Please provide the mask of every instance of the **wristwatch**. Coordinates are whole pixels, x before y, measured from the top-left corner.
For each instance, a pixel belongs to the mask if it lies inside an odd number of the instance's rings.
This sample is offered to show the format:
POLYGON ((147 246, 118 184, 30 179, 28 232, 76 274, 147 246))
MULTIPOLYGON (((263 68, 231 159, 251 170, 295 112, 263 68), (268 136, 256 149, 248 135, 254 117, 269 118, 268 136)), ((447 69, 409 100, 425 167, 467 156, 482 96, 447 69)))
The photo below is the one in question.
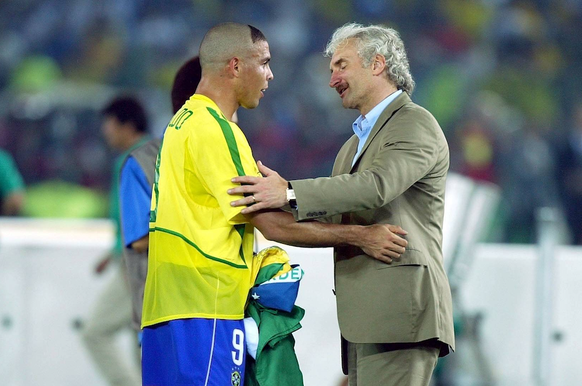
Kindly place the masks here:
POLYGON ((297 205, 296 196, 294 191, 290 182, 288 182, 288 187, 286 191, 286 197, 287 201, 292 209, 297 209, 297 205))

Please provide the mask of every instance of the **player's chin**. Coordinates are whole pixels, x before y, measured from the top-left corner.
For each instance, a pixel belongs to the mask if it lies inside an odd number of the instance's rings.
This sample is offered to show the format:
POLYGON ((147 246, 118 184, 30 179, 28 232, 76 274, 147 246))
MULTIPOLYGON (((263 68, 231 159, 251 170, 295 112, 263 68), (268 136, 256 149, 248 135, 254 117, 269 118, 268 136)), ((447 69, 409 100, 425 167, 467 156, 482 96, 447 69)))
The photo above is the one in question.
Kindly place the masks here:
POLYGON ((241 104, 242 107, 246 109, 252 109, 256 108, 259 104, 259 99, 257 98, 258 99, 254 100, 245 101, 245 103, 241 104))

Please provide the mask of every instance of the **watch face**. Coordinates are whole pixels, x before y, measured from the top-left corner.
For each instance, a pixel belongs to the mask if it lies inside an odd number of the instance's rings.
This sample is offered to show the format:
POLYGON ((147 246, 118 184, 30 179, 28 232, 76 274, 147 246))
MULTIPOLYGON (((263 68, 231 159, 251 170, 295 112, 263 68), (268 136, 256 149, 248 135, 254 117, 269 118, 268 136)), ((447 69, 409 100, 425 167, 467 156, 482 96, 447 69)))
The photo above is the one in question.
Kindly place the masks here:
POLYGON ((293 189, 287 189, 286 194, 287 201, 289 202, 296 199, 295 193, 293 189))

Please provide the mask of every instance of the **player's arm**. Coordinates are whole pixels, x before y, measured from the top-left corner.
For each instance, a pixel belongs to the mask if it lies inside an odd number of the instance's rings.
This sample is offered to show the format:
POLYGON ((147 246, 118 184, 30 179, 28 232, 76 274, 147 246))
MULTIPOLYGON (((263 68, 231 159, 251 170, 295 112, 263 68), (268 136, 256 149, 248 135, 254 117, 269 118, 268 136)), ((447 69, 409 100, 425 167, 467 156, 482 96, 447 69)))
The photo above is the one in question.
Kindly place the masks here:
POLYGON ((384 262, 389 263, 398 258, 404 252, 408 242, 398 235, 405 235, 406 231, 398 226, 381 224, 377 224, 369 226, 332 224, 327 224, 314 221, 296 222, 291 214, 278 210, 272 211, 262 211, 246 215, 250 223, 260 230, 267 239, 289 245, 301 247, 331 247, 351 245, 361 248, 367 255, 384 262))
POLYGON ((152 194, 150 186, 144 171, 134 158, 130 156, 123 166, 121 171, 119 192, 120 202, 120 214, 121 226, 125 247, 132 248, 134 251, 142 253, 147 251, 149 244, 149 218, 151 198, 152 194))
MULTIPOLYGON (((327 216, 342 213, 348 213, 379 208, 389 203, 429 173, 435 165, 445 143, 440 136, 440 129, 432 117, 428 114, 401 115, 396 126, 398 131, 383 139, 384 144, 375 156, 371 165, 365 170, 349 174, 343 174, 332 177, 324 177, 290 181, 295 194, 298 209, 297 214, 298 221, 307 218, 306 213, 320 212, 327 216)), ((231 195, 246 195, 230 203, 234 206, 243 206, 256 203, 241 210, 244 214, 269 208, 282 208, 286 203, 287 181, 275 171, 259 164, 259 170, 264 177, 239 176, 232 179, 232 183, 238 183, 242 185, 228 190, 231 195)))
POLYGON ((146 235, 141 238, 131 243, 130 245, 133 250, 139 253, 142 253, 147 251, 149 246, 149 235, 146 235))
POLYGON ((244 194, 247 196, 231 202, 231 205, 236 207, 241 206, 245 206, 242 210, 242 214, 249 214, 260 210, 269 209, 282 208, 287 204, 286 191, 288 187, 288 182, 275 171, 263 165, 261 161, 257 161, 257 165, 262 177, 248 176, 239 176, 232 179, 232 183, 243 184, 228 190, 227 193, 231 195, 239 195, 244 194))

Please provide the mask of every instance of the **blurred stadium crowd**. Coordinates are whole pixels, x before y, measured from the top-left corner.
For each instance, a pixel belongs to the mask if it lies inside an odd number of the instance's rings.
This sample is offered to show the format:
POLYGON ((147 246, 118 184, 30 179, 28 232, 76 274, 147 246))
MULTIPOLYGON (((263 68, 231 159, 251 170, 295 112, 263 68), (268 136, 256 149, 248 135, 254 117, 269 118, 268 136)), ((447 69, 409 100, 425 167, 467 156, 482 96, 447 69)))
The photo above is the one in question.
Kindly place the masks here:
POLYGON ((240 122, 258 159, 287 178, 329 175, 336 151, 351 134, 350 123, 358 113, 342 109, 337 93, 328 87, 330 62, 321 53, 333 30, 348 21, 386 24, 400 31, 408 50, 412 73, 418 85, 412 99, 430 110, 438 118, 451 146, 451 170, 501 186, 504 198, 490 240, 502 242, 531 242, 535 240, 534 214, 537 207, 550 205, 562 208, 570 226, 571 242, 582 243, 582 0, 429 0, 100 0, 11 0, 0 2, 0 140, 0 146, 12 153, 29 189, 24 216, 93 217, 105 216, 112 159, 99 130, 99 111, 108 99, 120 92, 138 94, 150 111, 152 133, 159 136, 170 117, 169 89, 176 70, 185 59, 196 54, 199 43, 208 27, 223 21, 236 21, 256 25, 269 39, 275 78, 256 112, 239 111, 240 122))

